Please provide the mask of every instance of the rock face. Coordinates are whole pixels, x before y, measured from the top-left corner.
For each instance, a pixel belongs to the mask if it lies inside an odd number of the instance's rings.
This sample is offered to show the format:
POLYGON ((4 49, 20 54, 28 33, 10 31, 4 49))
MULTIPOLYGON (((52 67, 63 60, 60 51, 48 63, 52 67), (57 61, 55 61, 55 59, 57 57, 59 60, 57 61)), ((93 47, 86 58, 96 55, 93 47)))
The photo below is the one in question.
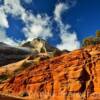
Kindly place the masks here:
POLYGON ((50 52, 50 56, 52 52, 52 55, 54 51, 55 55, 61 54, 62 52, 58 49, 54 47, 49 45, 45 40, 36 38, 37 39, 32 40, 34 41, 27 42, 21 46, 19 47, 14 47, 4 43, 0 42, 0 67, 11 63, 14 63, 21 60, 26 58, 26 57, 31 55, 34 56, 40 55, 38 54, 41 53, 41 50, 48 53, 48 56, 50 52))
POLYGON ((58 51, 60 52, 60 50, 55 47, 54 47, 49 44, 48 43, 48 42, 40 38, 36 38, 31 41, 29 41, 23 44, 22 47, 26 47, 34 49, 38 51, 38 52, 42 52, 41 51, 43 48, 45 53, 45 51, 49 52, 58 51))
POLYGON ((32 52, 27 50, 23 48, 24 49, 21 48, 13 47, 4 43, 0 42, 0 66, 6 65, 10 63, 16 62, 25 58, 29 55, 33 53, 32 52))
POLYGON ((85 48, 79 49, 81 50, 76 50, 67 54, 65 54, 65 53, 60 56, 44 61, 40 62, 40 64, 29 68, 23 71, 23 72, 3 83, 1 87, 0 86, 0 91, 3 93, 5 93, 18 96, 27 96, 31 99, 32 97, 32 100, 87 100, 99 100, 100 98, 100 45, 95 45, 97 46, 90 46, 85 48))

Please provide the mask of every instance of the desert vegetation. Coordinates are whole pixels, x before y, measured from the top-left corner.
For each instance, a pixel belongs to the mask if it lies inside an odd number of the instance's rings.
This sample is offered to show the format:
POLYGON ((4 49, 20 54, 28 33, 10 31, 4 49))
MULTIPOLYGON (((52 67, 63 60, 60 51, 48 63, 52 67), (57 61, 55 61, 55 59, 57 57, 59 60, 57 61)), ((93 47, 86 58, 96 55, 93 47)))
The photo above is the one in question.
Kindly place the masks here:
POLYGON ((4 75, 0 75, 0 82, 4 81, 4 80, 8 79, 9 76, 6 74, 2 74, 4 75))
POLYGON ((96 32, 96 37, 91 37, 93 36, 88 37, 83 40, 83 46, 93 45, 100 44, 100 30, 99 30, 97 31, 96 32))

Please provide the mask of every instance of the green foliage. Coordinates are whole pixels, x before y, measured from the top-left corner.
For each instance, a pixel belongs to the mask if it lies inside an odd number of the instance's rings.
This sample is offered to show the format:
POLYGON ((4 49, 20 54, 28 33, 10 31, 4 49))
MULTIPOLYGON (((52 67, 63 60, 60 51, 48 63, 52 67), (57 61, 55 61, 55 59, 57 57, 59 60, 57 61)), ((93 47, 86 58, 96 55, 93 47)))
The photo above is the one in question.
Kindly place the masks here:
POLYGON ((96 37, 93 39, 94 45, 96 44, 100 44, 100 37, 96 37))
POLYGON ((22 71, 31 66, 33 63, 32 61, 25 61, 21 64, 20 68, 19 68, 15 70, 13 75, 15 76, 21 72, 22 71))
POLYGON ((89 38, 85 38, 83 41, 83 46, 86 46, 94 44, 93 42, 93 38, 91 37, 87 37, 89 38))
POLYGON ((8 75, 5 74, 0 76, 0 81, 4 81, 4 80, 8 79, 8 75))
POLYGON ((31 61, 27 62, 29 61, 24 61, 22 65, 21 66, 22 69, 26 68, 32 65, 32 62, 31 61))
POLYGON ((40 52, 42 53, 45 53, 47 51, 43 48, 42 47, 40 52))
POLYGON ((83 40, 83 46, 93 45, 100 44, 100 31, 96 31, 96 37, 88 37, 83 40))
POLYGON ((99 37, 100 39, 100 30, 96 31, 96 37, 99 37))
POLYGON ((22 92, 19 96, 21 97, 25 97, 29 95, 28 94, 27 92, 22 92))

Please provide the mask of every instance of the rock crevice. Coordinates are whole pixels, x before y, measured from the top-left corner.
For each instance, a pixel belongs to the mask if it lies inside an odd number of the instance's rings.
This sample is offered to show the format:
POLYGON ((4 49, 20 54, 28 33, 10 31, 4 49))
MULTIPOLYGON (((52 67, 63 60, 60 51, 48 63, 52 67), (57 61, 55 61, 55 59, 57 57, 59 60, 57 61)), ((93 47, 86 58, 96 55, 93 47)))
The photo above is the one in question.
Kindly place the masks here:
POLYGON ((60 56, 53 58, 40 62, 40 64, 27 69, 22 72, 16 76, 15 77, 13 81, 11 82, 12 79, 10 79, 4 83, 0 89, 1 92, 6 93, 13 95, 20 96, 18 95, 24 91, 25 91, 28 93, 28 97, 33 98, 35 98, 35 100, 86 100, 84 99, 91 100, 97 100, 98 97, 100 97, 100 45, 95 45, 97 46, 90 46, 86 48, 83 48, 79 50, 76 50, 67 54, 65 53, 60 56), (27 82, 23 83, 24 80, 27 80, 27 82), (9 92, 10 90, 10 94, 9 92))

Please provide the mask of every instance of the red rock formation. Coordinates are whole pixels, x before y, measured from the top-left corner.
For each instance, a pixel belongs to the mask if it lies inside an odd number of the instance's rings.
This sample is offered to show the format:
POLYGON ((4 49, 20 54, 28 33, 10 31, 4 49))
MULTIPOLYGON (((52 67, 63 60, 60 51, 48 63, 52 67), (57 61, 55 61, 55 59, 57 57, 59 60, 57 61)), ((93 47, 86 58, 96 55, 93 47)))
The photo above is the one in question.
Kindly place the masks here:
POLYGON ((89 47, 78 50, 76 50, 67 54, 64 54, 60 56, 41 62, 40 64, 27 69, 18 75, 10 79, 6 82, 3 85, 0 89, 1 92, 6 93, 13 95, 21 96, 21 94, 25 94, 25 93, 33 100, 76 100, 86 100, 84 99, 91 100, 99 100, 100 98, 100 45, 95 45, 97 46, 89 46, 89 47))

